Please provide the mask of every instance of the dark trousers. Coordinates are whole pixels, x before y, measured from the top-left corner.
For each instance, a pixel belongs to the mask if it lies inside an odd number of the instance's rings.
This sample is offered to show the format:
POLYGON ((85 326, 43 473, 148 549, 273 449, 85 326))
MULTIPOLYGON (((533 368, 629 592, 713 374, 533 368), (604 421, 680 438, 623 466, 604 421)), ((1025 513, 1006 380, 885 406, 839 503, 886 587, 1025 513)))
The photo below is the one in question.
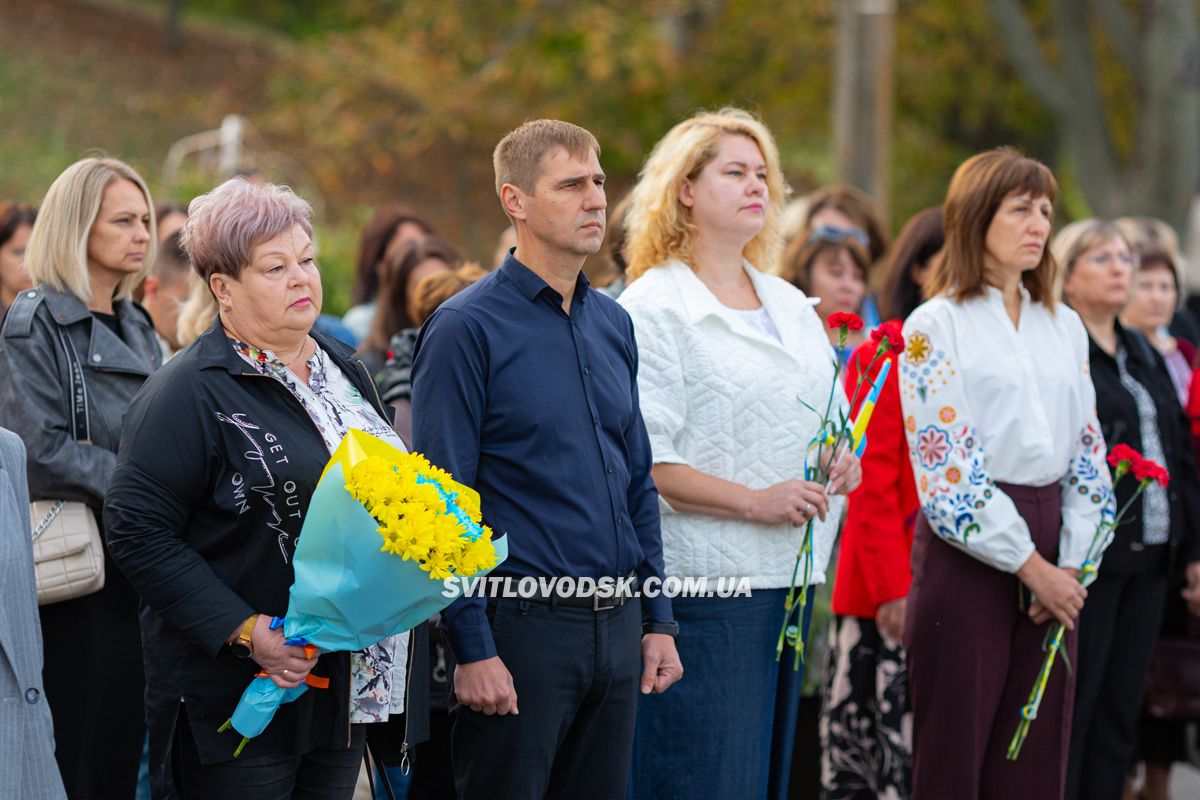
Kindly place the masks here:
MULTIPOLYGON (((125 800, 134 796, 146 729, 143 704, 145 686, 137 596, 121 571, 105 553, 106 584, 95 594, 39 607, 44 651, 43 680, 54 723, 55 755, 70 800, 125 800), (81 677, 81 666, 86 664, 86 680, 81 677)), ((6 791, 0 775, 0 797, 6 791)))
POLYGON ((634 601, 616 609, 597 612, 511 599, 499 599, 489 611, 498 654, 513 677, 520 714, 491 717, 460 704, 452 691, 450 703, 452 753, 457 791, 461 800, 538 800, 552 798, 611 800, 624 797, 630 762, 641 671, 641 603, 634 601))
POLYGON ((213 800, 218 797, 236 800, 352 800, 362 762, 366 730, 365 725, 352 725, 349 748, 319 748, 303 755, 275 754, 236 759, 209 765, 201 763, 184 711, 181 706, 173 747, 175 787, 179 800, 213 800))
MULTIPOLYGON (((906 612, 906 647, 914 722, 913 800, 1060 800, 1064 787, 1075 681, 1063 663, 1056 663, 1038 714, 1016 763, 1005 760, 1007 748, 1044 657, 1043 640, 1050 623, 1037 626, 1018 607, 1018 578, 992 568, 935 536, 923 516, 919 518, 912 551, 913 579, 906 612)), ((1037 551, 1052 563, 1057 563, 1061 511, 1059 487, 1000 486, 1013 500, 1028 525, 1037 551)), ((1076 663, 1074 633, 1065 639, 1072 663, 1076 663)))
POLYGON ((1077 684, 1066 797, 1070 800, 1118 800, 1123 796, 1125 779, 1134 759, 1138 722, 1155 640, 1158 636, 1167 590, 1166 575, 1104 573, 1103 566, 1091 587, 1079 625, 1079 658, 1075 661, 1077 684))

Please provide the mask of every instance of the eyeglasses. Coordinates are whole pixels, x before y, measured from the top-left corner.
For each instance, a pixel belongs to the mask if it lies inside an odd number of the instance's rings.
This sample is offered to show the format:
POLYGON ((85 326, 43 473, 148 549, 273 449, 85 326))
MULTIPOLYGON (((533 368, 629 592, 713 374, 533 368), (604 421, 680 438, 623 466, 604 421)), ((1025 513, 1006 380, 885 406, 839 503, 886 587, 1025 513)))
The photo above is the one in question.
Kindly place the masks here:
POLYGON ((828 225, 820 225, 813 229, 806 240, 810 243, 821 241, 840 243, 848 240, 852 240, 864 248, 869 248, 869 237, 865 231, 858 227, 845 228, 828 225))
POLYGON ((1106 268, 1114 265, 1114 258, 1122 266, 1129 267, 1135 269, 1140 265, 1140 259, 1136 254, 1128 252, 1114 253, 1108 250, 1088 256, 1086 260, 1090 264, 1097 267, 1106 268))

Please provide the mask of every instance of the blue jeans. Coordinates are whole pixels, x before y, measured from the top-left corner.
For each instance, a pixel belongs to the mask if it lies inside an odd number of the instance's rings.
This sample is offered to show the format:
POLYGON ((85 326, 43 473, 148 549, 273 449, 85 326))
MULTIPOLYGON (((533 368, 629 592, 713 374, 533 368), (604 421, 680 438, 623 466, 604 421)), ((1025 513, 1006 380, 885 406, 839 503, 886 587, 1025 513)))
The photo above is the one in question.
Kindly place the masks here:
MULTIPOLYGON (((667 800, 671 798, 721 797, 751 800, 786 797, 804 667, 794 672, 788 648, 780 662, 775 658, 787 589, 755 590, 752 597, 722 598, 676 598, 672 604, 680 629, 677 645, 685 676, 662 695, 640 696, 629 797, 633 800, 667 800)), ((813 604, 810 589, 802 627, 807 632, 813 604)))

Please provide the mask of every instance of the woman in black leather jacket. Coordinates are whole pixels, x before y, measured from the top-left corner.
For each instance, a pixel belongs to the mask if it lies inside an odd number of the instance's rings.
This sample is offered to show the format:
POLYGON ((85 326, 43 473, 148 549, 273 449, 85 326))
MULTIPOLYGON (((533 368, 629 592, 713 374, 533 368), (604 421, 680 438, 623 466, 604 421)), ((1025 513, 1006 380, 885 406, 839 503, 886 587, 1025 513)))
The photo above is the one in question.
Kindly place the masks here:
MULTIPOLYGON (((88 158, 73 164, 56 179, 45 196, 27 248, 26 265, 35 286, 19 293, 6 314, 0 348, 0 425, 21 435, 27 450, 28 481, 31 499, 81 501, 98 517, 114 470, 123 414, 143 382, 162 362, 149 315, 130 298, 154 256, 154 220, 150 195, 141 176, 119 160, 88 158), (77 362, 76 383, 84 389, 82 413, 75 415, 69 356, 77 362)), ((57 759, 69 797, 132 797, 144 738, 142 718, 143 675, 137 596, 106 554, 105 586, 93 594, 39 607, 44 643, 46 698, 53 712, 57 759)))

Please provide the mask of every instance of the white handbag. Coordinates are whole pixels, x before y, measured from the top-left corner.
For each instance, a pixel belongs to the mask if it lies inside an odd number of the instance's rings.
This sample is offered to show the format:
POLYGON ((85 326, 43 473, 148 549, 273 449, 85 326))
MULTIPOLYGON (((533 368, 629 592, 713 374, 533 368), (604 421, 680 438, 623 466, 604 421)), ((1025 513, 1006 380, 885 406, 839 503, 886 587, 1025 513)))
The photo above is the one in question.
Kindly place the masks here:
MULTIPOLYGON (((83 502, 58 500, 41 500, 30 503, 30 516, 33 527, 32 542, 38 604, 44 605, 81 597, 99 591, 105 584, 104 552, 94 512, 83 502)), ((57 332, 68 362, 73 413, 72 425, 75 439, 90 446, 90 431, 87 413, 87 394, 81 366, 74 345, 60 326, 57 332)))
POLYGON ((97 524, 92 510, 82 502, 52 501, 37 501, 30 504, 31 518, 35 524, 33 532, 33 552, 38 601, 39 606, 81 597, 99 591, 105 584, 104 555, 97 524))

